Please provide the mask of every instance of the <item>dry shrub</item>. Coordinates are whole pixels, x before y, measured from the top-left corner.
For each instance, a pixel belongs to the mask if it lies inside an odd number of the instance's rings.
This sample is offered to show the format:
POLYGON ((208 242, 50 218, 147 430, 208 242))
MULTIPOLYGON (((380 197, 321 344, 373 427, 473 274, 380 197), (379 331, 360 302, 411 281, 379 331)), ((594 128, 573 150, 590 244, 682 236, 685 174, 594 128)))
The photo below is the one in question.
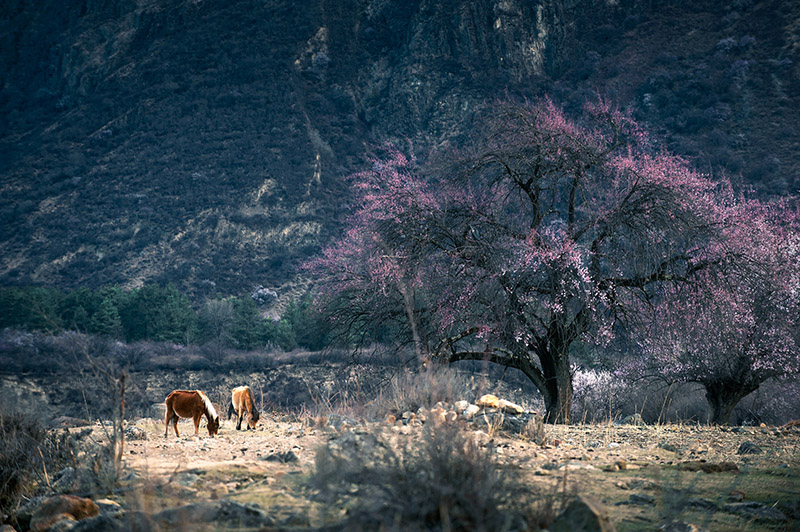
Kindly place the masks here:
POLYGON ((420 442, 394 449, 383 434, 375 432, 348 433, 317 452, 315 471, 311 478, 312 486, 319 490, 320 498, 338 509, 346 504, 348 517, 340 525, 342 530, 432 531, 449 530, 486 531, 535 530, 547 523, 555 514, 551 505, 543 505, 529 497, 532 488, 523 484, 516 468, 498 463, 490 448, 483 447, 455 426, 429 423, 425 425, 420 442))
POLYGON ((67 465, 73 463, 74 451, 74 441, 67 432, 58 433, 48 432, 37 419, 17 413, 9 414, 0 412, 0 513, 7 515, 13 514, 22 497, 32 495, 41 488, 49 486, 52 474, 67 465))

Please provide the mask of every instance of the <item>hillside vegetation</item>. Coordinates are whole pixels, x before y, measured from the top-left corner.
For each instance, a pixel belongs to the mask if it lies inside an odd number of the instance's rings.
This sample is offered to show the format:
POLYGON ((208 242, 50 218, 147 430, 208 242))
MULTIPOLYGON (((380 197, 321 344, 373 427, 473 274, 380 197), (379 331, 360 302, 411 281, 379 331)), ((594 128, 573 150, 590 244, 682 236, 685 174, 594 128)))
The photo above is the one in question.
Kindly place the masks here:
POLYGON ((157 1, 9 2, 0 5, 0 205, 0 284, 98 288, 115 282, 127 288, 171 282, 199 300, 219 294, 242 296, 258 285, 276 289, 281 300, 298 299, 306 284, 297 265, 329 241, 350 209, 346 175, 363 168, 371 146, 390 140, 421 152, 459 145, 479 107, 505 94, 528 97, 548 94, 571 111, 597 91, 636 112, 637 118, 661 135, 669 149, 690 158, 703 172, 731 174, 740 186, 753 186, 763 195, 797 193, 798 85, 799 5, 781 1, 621 2, 415 1, 157 1))

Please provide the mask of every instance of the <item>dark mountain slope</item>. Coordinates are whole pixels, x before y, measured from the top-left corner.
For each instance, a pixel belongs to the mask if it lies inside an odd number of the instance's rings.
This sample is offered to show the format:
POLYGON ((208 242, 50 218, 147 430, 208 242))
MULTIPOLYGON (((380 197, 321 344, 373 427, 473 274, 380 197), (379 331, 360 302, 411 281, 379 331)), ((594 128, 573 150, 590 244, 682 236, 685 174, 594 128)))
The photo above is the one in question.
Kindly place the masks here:
POLYGON ((0 5, 0 225, 0 284, 41 283, 67 286, 174 281, 198 296, 243 292, 258 284, 282 288, 284 296, 298 289, 297 264, 330 237, 347 208, 346 174, 361 167, 369 145, 386 140, 413 144, 419 151, 458 143, 479 106, 505 93, 528 95, 550 94, 572 108, 598 91, 634 108, 640 118, 664 136, 668 146, 715 172, 726 171, 768 195, 797 191, 799 8, 790 2, 728 2, 556 1, 275 1, 207 1, 165 0, 58 2, 17 0, 0 5))

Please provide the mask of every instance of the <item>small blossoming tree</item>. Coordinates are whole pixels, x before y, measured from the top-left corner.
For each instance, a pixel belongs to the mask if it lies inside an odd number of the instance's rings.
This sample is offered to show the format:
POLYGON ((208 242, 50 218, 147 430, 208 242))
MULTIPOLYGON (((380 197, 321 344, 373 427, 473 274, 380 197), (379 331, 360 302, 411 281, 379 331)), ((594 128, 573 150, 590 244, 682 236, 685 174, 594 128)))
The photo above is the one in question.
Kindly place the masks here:
POLYGON ((393 147, 373 161, 372 168, 353 177, 359 201, 345 236, 326 250, 313 266, 319 277, 323 298, 337 323, 351 336, 370 327, 391 325, 412 342, 419 358, 428 361, 484 360, 521 370, 543 395, 549 422, 569 422, 573 392, 570 353, 576 342, 607 343, 630 310, 640 310, 637 302, 675 283, 684 282, 728 259, 728 227, 741 221, 731 216, 733 197, 729 189, 694 172, 685 161, 656 149, 644 131, 629 117, 604 102, 588 105, 580 122, 570 119, 552 102, 545 100, 531 104, 499 106, 485 121, 473 145, 424 170, 393 147))
POLYGON ((798 216, 780 204, 766 206, 753 203, 745 203, 737 208, 742 222, 733 227, 727 257, 736 259, 720 262, 721 267, 698 273, 692 283, 671 286, 641 313, 650 316, 649 329, 640 336, 641 360, 638 371, 674 382, 696 382, 704 386, 711 411, 710 421, 716 424, 727 424, 737 403, 769 379, 791 376, 800 372, 800 273, 800 239, 795 229, 798 216))

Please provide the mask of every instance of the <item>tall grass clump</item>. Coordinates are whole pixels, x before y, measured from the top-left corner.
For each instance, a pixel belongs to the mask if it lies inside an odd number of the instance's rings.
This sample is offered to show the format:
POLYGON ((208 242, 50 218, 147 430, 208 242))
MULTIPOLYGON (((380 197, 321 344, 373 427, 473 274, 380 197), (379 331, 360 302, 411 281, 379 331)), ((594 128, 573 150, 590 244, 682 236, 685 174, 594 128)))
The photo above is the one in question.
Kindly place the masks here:
POLYGON ((531 489, 523 484, 516 469, 499 463, 491 450, 482 446, 457 427, 446 424, 427 423, 418 442, 394 447, 386 436, 378 432, 348 433, 319 450, 311 480, 312 486, 318 490, 321 500, 336 508, 347 507, 347 517, 340 524, 342 530, 431 531, 491 531, 536 530, 550 520, 555 512, 547 511, 525 499, 531 489))
POLYGON ((36 418, 17 413, 0 412, 0 510, 2 521, 6 521, 6 516, 12 516, 23 497, 31 496, 42 489, 49 488, 52 475, 67 465, 72 465, 74 460, 73 441, 67 433, 58 434, 47 431, 36 418))
POLYGON ((436 367, 418 372, 405 371, 394 375, 380 391, 377 396, 366 408, 373 418, 382 418, 389 414, 399 414, 407 411, 414 412, 421 408, 429 409, 439 402, 451 403, 460 400, 473 400, 475 392, 467 376, 449 367, 436 367))

